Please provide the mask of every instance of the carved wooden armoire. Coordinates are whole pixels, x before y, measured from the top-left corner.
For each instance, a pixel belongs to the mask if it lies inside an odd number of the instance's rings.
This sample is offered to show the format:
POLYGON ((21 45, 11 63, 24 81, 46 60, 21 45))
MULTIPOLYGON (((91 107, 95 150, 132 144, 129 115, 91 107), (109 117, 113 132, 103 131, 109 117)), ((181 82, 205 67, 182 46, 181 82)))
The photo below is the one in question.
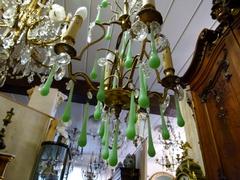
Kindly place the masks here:
POLYGON ((182 79, 183 84, 190 85, 192 95, 193 105, 192 107, 195 113, 201 149, 206 173, 206 179, 213 180, 240 180, 240 24, 239 1, 222 1, 213 1, 212 16, 220 22, 219 26, 215 31, 206 29, 202 31, 198 39, 192 63, 182 79))

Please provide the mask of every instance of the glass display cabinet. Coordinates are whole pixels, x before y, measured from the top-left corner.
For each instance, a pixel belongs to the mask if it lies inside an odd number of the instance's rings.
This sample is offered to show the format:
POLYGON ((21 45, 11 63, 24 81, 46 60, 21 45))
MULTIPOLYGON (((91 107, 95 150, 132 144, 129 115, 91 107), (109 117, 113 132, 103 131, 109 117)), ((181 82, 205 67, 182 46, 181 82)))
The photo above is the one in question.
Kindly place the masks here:
POLYGON ((60 180, 67 179, 67 175, 70 159, 70 153, 69 149, 67 145, 62 143, 49 141, 47 142, 43 142, 41 146, 40 154, 35 166, 33 176, 33 180, 60 180))

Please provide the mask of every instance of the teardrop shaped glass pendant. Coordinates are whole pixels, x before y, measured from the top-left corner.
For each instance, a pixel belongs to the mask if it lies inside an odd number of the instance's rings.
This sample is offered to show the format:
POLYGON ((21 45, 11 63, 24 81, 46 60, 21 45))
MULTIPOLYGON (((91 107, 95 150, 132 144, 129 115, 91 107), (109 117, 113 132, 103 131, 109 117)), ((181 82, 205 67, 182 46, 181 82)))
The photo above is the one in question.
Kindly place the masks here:
POLYGON ((84 107, 84 116, 83 120, 82 127, 78 141, 78 145, 81 147, 82 147, 86 146, 87 142, 87 124, 89 117, 89 104, 87 103, 84 107))
POLYGON ((180 111, 178 96, 176 92, 174 96, 175 100, 176 112, 177 119, 177 123, 179 127, 183 127, 185 124, 185 122, 182 116, 181 109, 180 111))
POLYGON ((141 66, 139 68, 139 72, 140 88, 140 92, 139 96, 138 101, 139 106, 143 108, 146 108, 150 106, 150 102, 148 97, 147 94, 146 84, 146 80, 143 73, 141 66))
POLYGON ((95 61, 91 72, 90 74, 90 78, 93 80, 96 80, 97 78, 96 65, 96 61, 95 61))
POLYGON ((105 98, 104 83, 104 69, 103 67, 101 74, 100 86, 97 94, 97 100, 103 102, 104 103, 105 98))
POLYGON ((56 71, 56 65, 53 65, 53 66, 47 79, 43 86, 42 86, 40 90, 40 94, 43 96, 47 96, 49 93, 50 88, 52 84, 54 75, 56 71))
POLYGON ((130 67, 131 69, 133 61, 132 54, 132 46, 131 48, 132 44, 132 40, 129 40, 128 46, 128 50, 126 59, 124 63, 125 67, 129 69, 130 67))
POLYGON ((103 148, 102 154, 102 158, 105 160, 107 160, 109 156, 109 117, 106 121, 105 132, 106 133, 104 139, 105 137, 104 143, 105 141, 103 148))
POLYGON ((101 17, 101 7, 98 6, 97 9, 97 15, 95 21, 95 23, 101 24, 100 15, 101 17))
POLYGON ((163 111, 162 105, 160 105, 160 110, 162 123, 161 127, 162 137, 164 140, 168 140, 170 137, 170 135, 167 127, 166 124, 164 116, 163 111))
POLYGON ((113 167, 114 166, 116 166, 118 162, 118 158, 117 145, 118 140, 119 126, 119 119, 117 119, 115 128, 114 135, 113 146, 111 152, 110 152, 108 161, 109 165, 113 167))
POLYGON ((64 107, 64 112, 62 116, 61 115, 61 120, 64 122, 68 122, 71 118, 72 101, 72 99, 74 88, 74 83, 71 79, 69 82, 69 84, 70 90, 67 102, 65 108, 64 107))
POLYGON ((128 126, 126 130, 126 135, 129 140, 134 140, 135 138, 136 132, 135 128, 136 114, 135 108, 134 95, 134 91, 132 91, 131 96, 130 109, 128 119, 128 126))
POLYGON ((112 39, 111 28, 110 24, 107 28, 107 32, 105 36, 105 40, 109 40, 108 41, 112 39))
POLYGON ((125 50, 127 42, 128 36, 129 36, 128 32, 125 31, 123 34, 123 36, 124 36, 122 40, 121 45, 120 57, 124 59, 125 57, 125 50))
POLYGON ((103 138, 104 133, 105 125, 104 121, 102 120, 99 128, 98 133, 101 138, 103 138))
POLYGON ((150 118, 148 116, 147 120, 148 126, 148 154, 150 157, 154 157, 156 153, 153 142, 151 130, 150 118))
POLYGON ((101 6, 100 4, 101 8, 107 8, 109 5, 110 4, 108 0, 102 0, 101 2, 101 6))
POLYGON ((101 118, 101 111, 102 111, 101 107, 101 103, 99 100, 95 108, 94 115, 94 119, 96 120, 100 120, 101 118))
POLYGON ((149 59, 149 66, 153 69, 157 69, 160 65, 160 59, 158 55, 155 43, 154 33, 151 31, 151 53, 149 59))

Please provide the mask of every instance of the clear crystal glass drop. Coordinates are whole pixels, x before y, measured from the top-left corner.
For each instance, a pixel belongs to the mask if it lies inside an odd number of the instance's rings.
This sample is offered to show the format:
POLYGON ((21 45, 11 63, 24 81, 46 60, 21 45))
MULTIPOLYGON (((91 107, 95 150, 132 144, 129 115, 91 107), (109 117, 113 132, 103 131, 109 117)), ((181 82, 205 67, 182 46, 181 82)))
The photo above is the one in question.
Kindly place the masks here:
POLYGON ((17 9, 16 8, 18 7, 14 6, 9 7, 3 14, 2 13, 3 18, 7 20, 12 19, 14 19, 14 17, 16 13, 17 9))
POLYGON ((0 87, 3 87, 5 83, 6 79, 6 75, 2 74, 1 76, 0 74, 0 87))
POLYGON ((159 53, 161 53, 165 48, 170 46, 168 39, 162 34, 158 34, 157 36, 156 34, 155 41, 158 54, 159 53))
POLYGON ((153 33, 154 37, 155 36, 161 32, 161 26, 158 22, 154 21, 150 24, 150 28, 153 33))
POLYGON ((21 53, 20 60, 21 64, 24 65, 30 61, 31 59, 31 52, 30 48, 24 48, 24 50, 23 48, 21 52, 20 55, 21 53))
POLYGON ((1 45, 0 48, 0 59, 3 60, 7 60, 9 58, 9 54, 8 50, 4 49, 1 45))
POLYGON ((102 67, 106 65, 107 61, 108 60, 104 57, 100 58, 97 60, 98 65, 102 67))
POLYGON ((60 66, 56 72, 54 76, 54 79, 57 81, 63 80, 62 79, 65 75, 66 71, 65 67, 61 66, 60 66))
POLYGON ((147 25, 143 23, 144 22, 138 20, 137 22, 136 20, 135 24, 134 22, 131 28, 131 30, 133 34, 136 37, 133 37, 133 39, 138 41, 142 41, 147 37, 148 33, 148 29, 147 25))
POLYGON ((149 63, 143 63, 141 64, 142 70, 143 72, 145 77, 148 78, 150 78, 151 72, 151 70, 148 64, 149 63))
POLYGON ((28 78, 28 83, 32 83, 34 80, 34 72, 33 72, 29 75, 31 76, 28 76, 27 80, 28 78))
POLYGON ((13 31, 9 36, 5 37, 2 41, 3 41, 3 45, 2 43, 4 49, 8 49, 14 45, 14 40, 13 42, 14 35, 13 31))

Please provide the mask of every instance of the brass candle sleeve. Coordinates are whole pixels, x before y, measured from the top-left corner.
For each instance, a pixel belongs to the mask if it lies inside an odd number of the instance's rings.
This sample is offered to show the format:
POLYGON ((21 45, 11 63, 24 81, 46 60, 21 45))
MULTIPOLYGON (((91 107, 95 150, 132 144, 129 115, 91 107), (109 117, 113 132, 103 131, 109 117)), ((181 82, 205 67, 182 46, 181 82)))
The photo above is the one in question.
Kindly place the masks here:
POLYGON ((62 38, 64 40, 73 45, 75 44, 75 40, 78 32, 82 24, 83 20, 83 18, 81 16, 77 15, 75 15, 71 21, 67 30, 64 34, 62 38))
POLYGON ((163 52, 163 64, 164 72, 165 76, 174 75, 174 72, 172 60, 170 47, 167 47, 163 52))
POLYGON ((143 0, 143 2, 142 6, 151 5, 155 7, 155 0, 143 0))

